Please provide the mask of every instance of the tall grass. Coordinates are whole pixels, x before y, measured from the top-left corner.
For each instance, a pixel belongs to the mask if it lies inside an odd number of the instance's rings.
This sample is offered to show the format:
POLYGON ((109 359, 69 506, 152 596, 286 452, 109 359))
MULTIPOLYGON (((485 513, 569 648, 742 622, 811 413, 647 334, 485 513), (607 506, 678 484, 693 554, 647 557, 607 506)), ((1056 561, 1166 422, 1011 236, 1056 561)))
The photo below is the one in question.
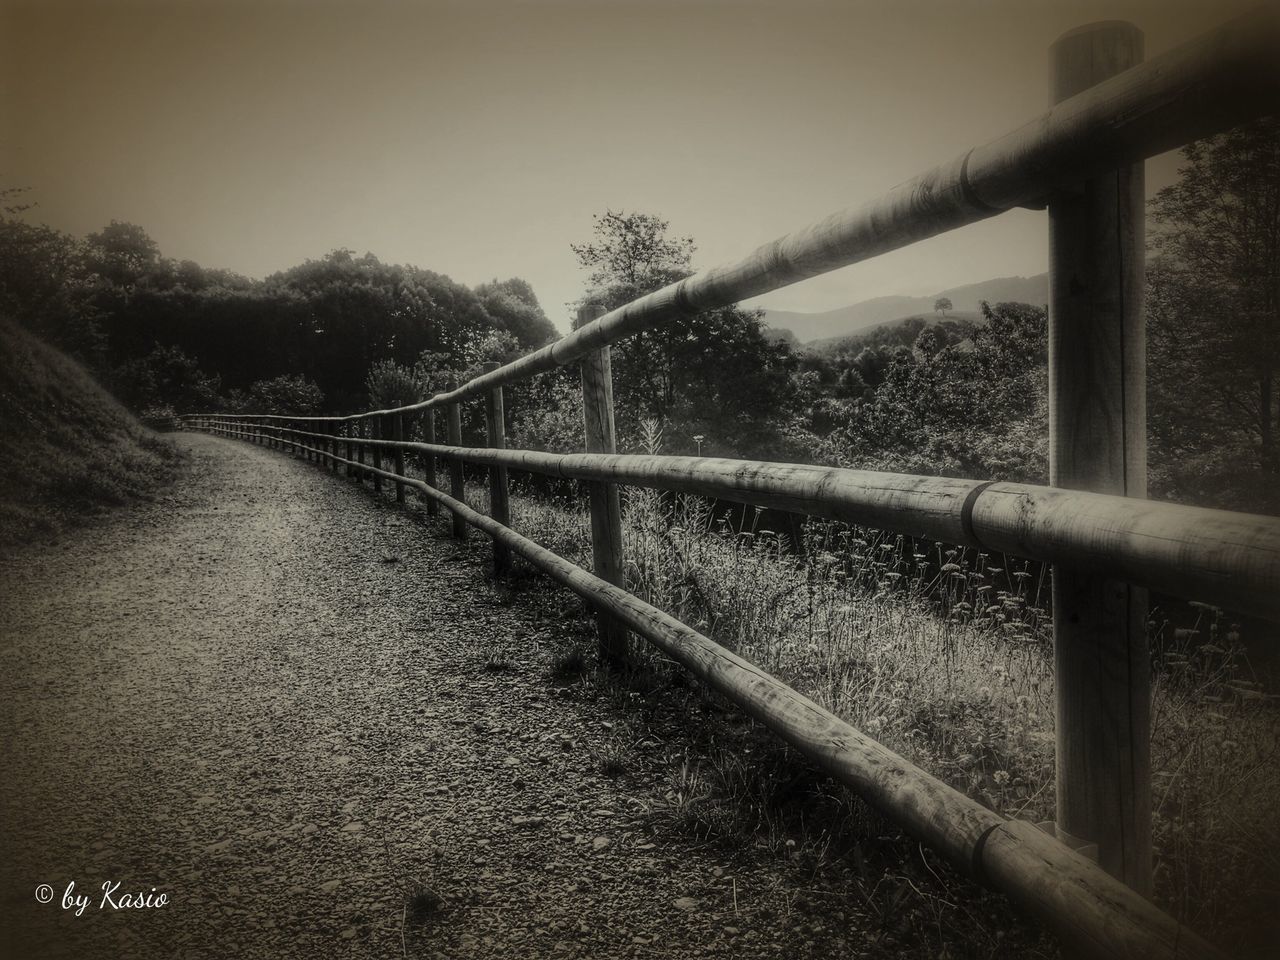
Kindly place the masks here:
MULTIPOLYGON (((624 488, 624 545, 629 589, 750 660, 948 783, 1004 815, 1041 821, 1054 818, 1054 693, 1048 570, 1025 562, 826 522, 808 522, 800 545, 758 527, 751 515, 735 527, 703 498, 624 488)), ((1280 901, 1280 850, 1276 814, 1280 806, 1280 723, 1276 700, 1249 666, 1239 625, 1215 608, 1197 604, 1199 624, 1177 630, 1155 611, 1151 619, 1156 897, 1165 909, 1238 952, 1264 954, 1276 935, 1275 904, 1280 901)), ((513 527, 578 563, 589 563, 589 523, 580 498, 514 496, 513 527)), ((673 779, 672 797, 690 799, 745 775, 726 757, 716 772, 688 769, 673 779)), ((645 443, 653 453, 660 449, 661 436, 651 429, 645 443)))
POLYGON ((146 495, 168 479, 179 457, 174 446, 147 430, 81 366, 5 318, 0 318, 0 547, 9 547, 56 531, 79 520, 146 495))

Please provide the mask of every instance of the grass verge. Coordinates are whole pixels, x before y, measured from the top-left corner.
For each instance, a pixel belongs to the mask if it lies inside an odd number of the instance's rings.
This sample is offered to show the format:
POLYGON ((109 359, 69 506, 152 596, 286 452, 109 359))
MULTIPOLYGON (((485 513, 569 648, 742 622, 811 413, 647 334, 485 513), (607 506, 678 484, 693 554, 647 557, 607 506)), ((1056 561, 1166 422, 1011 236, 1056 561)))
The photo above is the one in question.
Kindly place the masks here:
POLYGON ((80 365, 5 318, 0 318, 0 475, 0 548, 8 549, 43 537, 150 493, 171 477, 180 457, 173 445, 144 427, 80 365))

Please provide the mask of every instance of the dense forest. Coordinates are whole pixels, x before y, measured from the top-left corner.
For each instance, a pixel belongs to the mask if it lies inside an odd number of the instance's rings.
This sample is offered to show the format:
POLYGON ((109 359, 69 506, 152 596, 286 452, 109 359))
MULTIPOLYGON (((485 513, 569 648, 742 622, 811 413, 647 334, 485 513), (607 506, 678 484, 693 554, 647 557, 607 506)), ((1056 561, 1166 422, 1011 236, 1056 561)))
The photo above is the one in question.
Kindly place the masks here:
MULTIPOLYGON (((22 189, 0 191, 0 311, 84 362, 125 402, 139 412, 238 411, 338 412, 420 399, 489 360, 506 361, 555 339, 556 333, 527 281, 510 279, 469 288, 435 272, 341 249, 260 280, 165 257, 142 227, 115 221, 81 239, 35 224, 22 189)), ((765 328, 760 312, 731 307, 691 316, 614 346, 613 363, 621 446, 636 450, 647 425, 661 425, 666 451, 825 463, 922 473, 1043 482, 1047 479, 1047 324, 1044 304, 985 303, 980 317, 907 318, 817 349, 765 328)), ((1271 120, 1188 146, 1179 180, 1150 204, 1148 291, 1149 436, 1152 496, 1257 511, 1280 510, 1274 381, 1280 348, 1280 126, 1271 120)), ((692 273, 695 245, 655 215, 606 211, 573 250, 587 278, 583 300, 613 307, 692 273)), ((512 442, 549 449, 577 449, 581 432, 575 370, 563 370, 509 390, 512 442)))

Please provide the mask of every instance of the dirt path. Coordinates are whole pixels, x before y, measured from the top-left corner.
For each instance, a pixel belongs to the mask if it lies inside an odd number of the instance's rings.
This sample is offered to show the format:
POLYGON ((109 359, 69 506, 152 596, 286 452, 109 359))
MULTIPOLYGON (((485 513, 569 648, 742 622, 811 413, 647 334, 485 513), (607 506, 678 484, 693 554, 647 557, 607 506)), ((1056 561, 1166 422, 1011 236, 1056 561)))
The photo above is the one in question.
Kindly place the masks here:
POLYGON ((162 500, 129 509, 110 522, 0 561, 1 731, 6 753, 0 800, 5 835, 0 856, 4 956, 146 957, 801 956, 865 954, 871 941, 849 900, 818 890, 797 870, 694 843, 648 816, 665 786, 645 773, 606 777, 599 760, 612 748, 615 716, 547 674, 559 626, 538 625, 483 570, 483 550, 455 548, 444 529, 301 461, 234 441, 181 434, 192 465, 162 500), (102 909, 102 882, 121 881, 119 893, 168 893, 169 905, 151 909, 102 909), (70 881, 91 900, 81 917, 60 905, 70 881), (53 903, 36 902, 40 883, 52 887, 53 903), (438 897, 407 898, 418 883, 438 897))

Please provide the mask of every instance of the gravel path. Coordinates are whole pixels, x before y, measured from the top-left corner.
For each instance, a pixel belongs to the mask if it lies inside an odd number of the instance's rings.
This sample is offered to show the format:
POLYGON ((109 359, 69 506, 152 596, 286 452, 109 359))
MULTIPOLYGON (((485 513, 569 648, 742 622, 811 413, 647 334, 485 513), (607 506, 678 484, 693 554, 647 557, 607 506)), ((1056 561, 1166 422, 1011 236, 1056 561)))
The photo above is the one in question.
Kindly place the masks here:
POLYGON ((6 753, 0 795, 3 956, 253 957, 856 956, 875 951, 851 900, 781 859, 694 843, 651 814, 670 782, 652 769, 606 777, 600 763, 617 739, 609 703, 552 678, 546 666, 576 617, 534 619, 519 597, 487 577, 482 546, 458 547, 445 537, 446 526, 285 455, 229 440, 178 434, 191 466, 162 499, 125 510, 109 522, 0 560, 1 731, 6 753), (168 893, 165 907, 102 909, 102 882, 121 881, 119 893, 168 893), (60 906, 70 881, 91 900, 82 916, 60 906), (37 903, 37 885, 50 884, 53 903, 37 903))

